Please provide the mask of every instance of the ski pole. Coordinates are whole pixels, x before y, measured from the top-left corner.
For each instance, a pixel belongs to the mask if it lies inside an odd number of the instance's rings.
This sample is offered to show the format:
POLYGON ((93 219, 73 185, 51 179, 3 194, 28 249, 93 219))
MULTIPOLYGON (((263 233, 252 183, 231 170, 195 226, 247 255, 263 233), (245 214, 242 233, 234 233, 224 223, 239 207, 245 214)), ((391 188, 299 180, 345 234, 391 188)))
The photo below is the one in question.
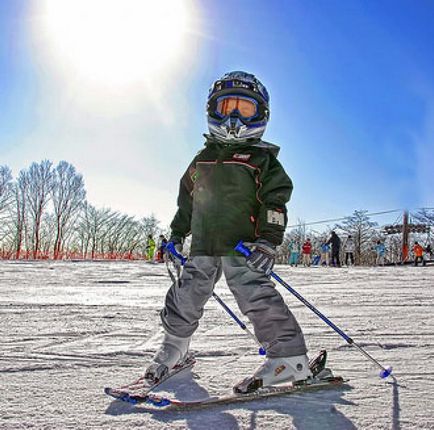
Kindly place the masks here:
MULTIPOLYGON (((288 284, 279 277, 275 272, 271 271, 270 276, 273 278, 304 304, 336 332, 350 345, 356 347, 364 356, 381 369, 379 376, 382 378, 387 378, 392 372, 392 367, 385 368, 341 329, 331 321, 300 294, 288 284)), ((235 248, 235 250, 247 257, 251 255, 252 251, 244 245, 243 241, 239 241, 235 248)))
MULTIPOLYGON (((231 309, 214 291, 212 295, 215 300, 219 303, 226 312, 238 325, 259 347, 259 355, 266 355, 266 350, 262 344, 258 340, 256 337, 249 329, 235 314, 231 309)), ((166 249, 180 261, 182 266, 186 263, 187 259, 181 254, 177 252, 173 243, 169 242, 166 246, 166 249)))

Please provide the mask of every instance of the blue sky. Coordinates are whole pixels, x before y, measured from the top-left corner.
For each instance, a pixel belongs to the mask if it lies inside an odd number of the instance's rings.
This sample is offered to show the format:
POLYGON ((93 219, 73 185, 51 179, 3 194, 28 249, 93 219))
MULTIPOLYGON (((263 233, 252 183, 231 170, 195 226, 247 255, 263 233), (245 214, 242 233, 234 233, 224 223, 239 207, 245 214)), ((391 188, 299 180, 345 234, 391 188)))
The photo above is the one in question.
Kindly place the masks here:
MULTIPOLYGON (((152 33, 139 41, 122 42, 122 27, 119 39, 124 45, 117 50, 108 46, 100 46, 113 54, 106 61, 107 73, 134 60, 121 76, 127 76, 134 67, 144 67, 142 80, 131 74, 129 82, 107 81, 88 65, 99 53, 90 51, 91 58, 71 54, 71 46, 62 44, 62 35, 46 31, 47 22, 40 1, 4 0, 0 2, 0 164, 11 167, 15 176, 32 162, 44 159, 69 161, 84 175, 89 201, 99 207, 104 206, 140 217, 153 213, 165 224, 169 223, 175 211, 179 179, 189 162, 203 144, 202 133, 207 131, 204 109, 209 85, 227 71, 241 69, 257 74, 271 94, 271 117, 264 139, 281 146, 280 159, 294 183, 294 193, 288 207, 291 224, 302 218, 306 222, 348 215, 356 209, 366 209, 372 212, 407 207, 434 207, 434 3, 428 0, 408 1, 321 1, 239 0, 235 2, 188 1, 189 20, 183 38, 167 33, 157 34, 167 16, 142 8, 136 13, 157 24, 152 33), (178 55, 155 73, 144 76, 161 58, 152 51, 165 37, 178 55), (136 63, 143 57, 149 64, 136 63)), ((93 46, 95 35, 107 31, 103 7, 91 18, 94 32, 87 34, 75 24, 81 38, 93 46)), ((111 0, 113 11, 126 3, 111 0)))

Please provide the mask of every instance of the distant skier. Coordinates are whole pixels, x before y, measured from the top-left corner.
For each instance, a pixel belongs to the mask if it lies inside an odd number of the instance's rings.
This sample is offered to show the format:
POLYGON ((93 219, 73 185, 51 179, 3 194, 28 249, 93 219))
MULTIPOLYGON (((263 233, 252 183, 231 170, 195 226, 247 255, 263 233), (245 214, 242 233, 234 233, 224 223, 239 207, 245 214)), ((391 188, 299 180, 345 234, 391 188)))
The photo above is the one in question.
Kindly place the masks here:
POLYGON ((164 258, 165 248, 167 244, 167 240, 165 236, 162 233, 159 237, 158 244, 158 249, 156 261, 160 263, 162 263, 165 261, 164 258))
POLYGON ((146 246, 146 256, 148 261, 153 261, 155 250, 156 245, 154 240, 152 234, 149 234, 147 239, 146 246))
POLYGON ((349 261, 351 265, 354 265, 354 260, 355 244, 354 240, 350 234, 346 240, 344 247, 345 255, 345 265, 349 266, 349 261))
POLYGON ((428 260, 428 258, 431 259, 432 257, 432 248, 430 244, 428 244, 425 249, 425 255, 428 260))
POLYGON ((289 246, 288 244, 289 258, 289 263, 293 268, 293 266, 297 267, 298 266, 299 254, 300 254, 299 249, 299 245, 298 243, 294 241, 290 241, 289 246))
POLYGON ((283 381, 305 380, 311 376, 304 337, 300 327, 269 277, 276 255, 276 246, 281 244, 287 222, 286 205, 292 193, 292 182, 277 159, 278 147, 261 140, 269 118, 269 97, 266 89, 254 75, 239 71, 227 73, 212 85, 208 96, 207 115, 210 134, 206 136, 205 148, 196 155, 181 180, 178 201, 178 210, 171 224, 172 233, 170 241, 180 252, 186 235, 192 234, 190 257, 184 267, 181 279, 168 290, 161 317, 165 332, 163 341, 145 375, 148 380, 157 380, 186 357, 192 335, 196 331, 206 303, 212 294, 215 284, 223 273, 240 309, 251 321, 258 339, 267 349, 267 358, 254 374, 233 387, 236 392, 247 392, 283 381), (247 259, 234 253, 234 247, 240 239, 253 252, 247 259))
POLYGON ((335 267, 340 267, 340 247, 341 241, 339 237, 334 231, 331 232, 331 236, 329 239, 326 243, 331 245, 331 265, 335 267))
POLYGON ((376 265, 379 266, 384 266, 385 254, 386 250, 385 245, 380 241, 382 240, 378 240, 376 246, 375 245, 376 257, 376 265))
POLYGON ((312 265, 318 266, 320 263, 321 255, 317 253, 316 252, 313 256, 312 261, 312 265))
POLYGON ((321 254, 321 255, 320 262, 321 260, 321 265, 329 266, 330 260, 330 245, 327 243, 323 243, 320 248, 321 254))
POLYGON ((416 241, 414 244, 413 248, 414 258, 415 256, 414 265, 417 266, 420 261, 424 266, 426 264, 423 257, 424 253, 423 247, 416 241))
POLYGON ((306 267, 310 267, 311 265, 311 261, 312 245, 310 240, 309 238, 303 243, 302 250, 302 257, 303 265, 306 267))

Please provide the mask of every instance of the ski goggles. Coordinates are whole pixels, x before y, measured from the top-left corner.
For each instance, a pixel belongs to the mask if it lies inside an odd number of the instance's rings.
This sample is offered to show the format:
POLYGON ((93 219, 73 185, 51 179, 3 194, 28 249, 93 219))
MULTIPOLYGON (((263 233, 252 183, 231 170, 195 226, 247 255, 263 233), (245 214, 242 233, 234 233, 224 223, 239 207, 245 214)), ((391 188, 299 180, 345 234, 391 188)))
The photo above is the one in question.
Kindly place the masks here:
POLYGON ((223 118, 224 117, 228 116, 233 112, 237 111, 242 118, 247 119, 252 119, 257 115, 258 111, 258 103, 254 99, 243 96, 233 95, 228 95, 217 98, 216 113, 223 118))

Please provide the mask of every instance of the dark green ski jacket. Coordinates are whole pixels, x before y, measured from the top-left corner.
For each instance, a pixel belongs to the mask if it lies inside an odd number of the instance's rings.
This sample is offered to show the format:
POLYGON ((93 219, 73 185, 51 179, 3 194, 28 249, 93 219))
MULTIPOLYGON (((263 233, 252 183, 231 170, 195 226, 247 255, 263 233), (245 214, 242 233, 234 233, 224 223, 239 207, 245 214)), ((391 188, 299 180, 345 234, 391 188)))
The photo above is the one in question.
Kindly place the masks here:
POLYGON ((192 233, 191 256, 202 255, 215 256, 238 255, 233 249, 239 240, 252 242, 259 238, 264 239, 276 245, 281 245, 287 221, 287 217, 285 204, 289 201, 293 187, 290 179, 276 158, 279 147, 258 139, 244 144, 226 144, 206 134, 205 148, 198 153, 181 179, 178 200, 178 210, 171 224, 172 236, 182 240, 192 233))

